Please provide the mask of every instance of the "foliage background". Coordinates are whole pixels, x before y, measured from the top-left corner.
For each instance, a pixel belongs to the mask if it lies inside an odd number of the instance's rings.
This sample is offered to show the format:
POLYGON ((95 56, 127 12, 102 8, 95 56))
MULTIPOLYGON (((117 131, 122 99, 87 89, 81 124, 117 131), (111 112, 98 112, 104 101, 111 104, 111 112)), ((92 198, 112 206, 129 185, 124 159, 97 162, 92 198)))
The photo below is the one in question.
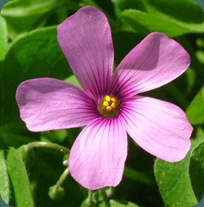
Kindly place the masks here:
POLYGON ((83 6, 88 5, 95 6, 105 13, 111 26, 115 50, 115 67, 121 61, 124 56, 148 34, 154 31, 162 32, 178 41, 189 53, 192 60, 191 65, 187 72, 174 81, 159 89, 148 93, 147 95, 177 104, 186 111, 189 119, 194 128, 192 139, 192 147, 185 159, 177 163, 167 163, 153 157, 142 150, 129 139, 128 157, 123 179, 119 186, 115 188, 113 196, 109 197, 105 190, 94 192, 95 205, 100 207, 111 206, 170 207, 188 207, 196 205, 202 198, 204 191, 204 67, 204 16, 202 8, 192 0, 80 0, 13 0, 5 5, 0 14, 0 193, 5 202, 16 207, 54 207, 65 207, 88 206, 87 199, 88 191, 80 186, 69 176, 63 184, 64 196, 57 195, 49 196, 49 188, 55 184, 65 169, 62 163, 68 157, 59 151, 45 147, 32 147, 31 142, 46 142, 58 144, 70 149, 80 129, 63 130, 38 133, 32 133, 27 130, 24 123, 19 119, 19 113, 15 99, 15 92, 18 85, 24 80, 39 77, 51 77, 64 80, 78 84, 58 45, 56 37, 56 28, 63 20, 74 13, 83 6))

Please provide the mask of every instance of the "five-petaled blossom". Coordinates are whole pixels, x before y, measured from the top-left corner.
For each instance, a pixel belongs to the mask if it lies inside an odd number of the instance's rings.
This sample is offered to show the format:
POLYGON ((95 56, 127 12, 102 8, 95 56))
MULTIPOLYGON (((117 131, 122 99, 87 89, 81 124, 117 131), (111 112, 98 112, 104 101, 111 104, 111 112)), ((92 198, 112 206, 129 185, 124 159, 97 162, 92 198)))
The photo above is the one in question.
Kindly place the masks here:
POLYGON ((70 172, 74 179, 86 188, 94 190, 107 186, 117 186, 122 178, 127 152, 127 134, 140 146, 149 153, 165 161, 174 162, 183 159, 189 150, 192 128, 188 121, 184 112, 174 104, 152 98, 141 96, 137 94, 157 88, 173 80, 186 71, 190 63, 190 57, 183 47, 175 41, 160 33, 155 32, 148 35, 145 39, 129 52, 112 74, 114 53, 110 27, 104 14, 93 6, 87 6, 82 8, 58 26, 58 42, 71 68, 81 85, 82 89, 64 81, 48 78, 38 78, 25 81, 17 89, 16 97, 22 119, 26 124, 28 129, 36 132, 85 126, 74 142, 69 155, 69 164, 70 172))

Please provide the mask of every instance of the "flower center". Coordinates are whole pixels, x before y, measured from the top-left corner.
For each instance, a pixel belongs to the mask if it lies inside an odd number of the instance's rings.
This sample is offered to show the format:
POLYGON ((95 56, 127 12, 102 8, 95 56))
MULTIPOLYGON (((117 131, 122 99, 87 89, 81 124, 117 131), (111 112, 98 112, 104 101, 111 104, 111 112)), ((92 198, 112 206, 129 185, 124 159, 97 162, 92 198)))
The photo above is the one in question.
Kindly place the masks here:
POLYGON ((101 115, 105 117, 109 117, 110 118, 115 117, 119 114, 120 110, 120 104, 119 100, 114 97, 107 95, 101 100, 101 101, 98 106, 98 110, 101 115))

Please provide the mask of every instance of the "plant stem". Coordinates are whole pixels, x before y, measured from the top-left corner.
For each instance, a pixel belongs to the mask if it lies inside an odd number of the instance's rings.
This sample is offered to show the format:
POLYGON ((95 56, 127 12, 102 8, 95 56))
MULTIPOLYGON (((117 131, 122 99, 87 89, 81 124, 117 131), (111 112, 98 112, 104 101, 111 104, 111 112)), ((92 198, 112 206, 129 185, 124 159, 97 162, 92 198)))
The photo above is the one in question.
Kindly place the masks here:
POLYGON ((69 168, 66 168, 65 170, 57 182, 54 188, 53 192, 57 192, 58 190, 66 179, 69 174, 70 171, 69 168))
POLYGON ((88 199, 87 197, 88 206, 91 207, 93 203, 93 191, 89 190, 88 190, 88 199))
POLYGON ((47 148, 55 150, 63 153, 64 154, 69 154, 69 149, 60 145, 54 143, 46 142, 34 142, 30 143, 21 147, 20 149, 24 149, 22 150, 26 153, 28 153, 31 149, 36 148, 47 148))

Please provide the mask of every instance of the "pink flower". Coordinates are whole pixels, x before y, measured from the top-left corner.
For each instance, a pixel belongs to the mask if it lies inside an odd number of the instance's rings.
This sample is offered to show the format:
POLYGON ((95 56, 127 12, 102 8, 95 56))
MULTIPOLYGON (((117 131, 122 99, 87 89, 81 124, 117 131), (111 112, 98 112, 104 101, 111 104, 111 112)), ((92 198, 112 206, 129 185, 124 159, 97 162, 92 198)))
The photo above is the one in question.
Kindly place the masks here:
POLYGON ((109 24, 104 14, 94 7, 86 6, 64 21, 58 28, 58 41, 74 73, 83 89, 63 81, 50 78, 42 78, 25 81, 18 87, 16 97, 22 119, 26 124, 29 130, 38 132, 42 131, 85 126, 75 141, 71 149, 69 160, 70 171, 75 180, 85 187, 93 190, 108 186, 117 186, 121 180, 127 155, 127 133, 140 146, 149 153, 165 161, 174 162, 183 159, 189 150, 192 128, 188 121, 184 112, 174 104, 148 97, 141 96, 137 94, 157 88, 172 81, 186 71, 190 63, 190 57, 183 47, 175 41, 160 33, 151 33, 126 56, 112 75, 114 52, 109 24))

